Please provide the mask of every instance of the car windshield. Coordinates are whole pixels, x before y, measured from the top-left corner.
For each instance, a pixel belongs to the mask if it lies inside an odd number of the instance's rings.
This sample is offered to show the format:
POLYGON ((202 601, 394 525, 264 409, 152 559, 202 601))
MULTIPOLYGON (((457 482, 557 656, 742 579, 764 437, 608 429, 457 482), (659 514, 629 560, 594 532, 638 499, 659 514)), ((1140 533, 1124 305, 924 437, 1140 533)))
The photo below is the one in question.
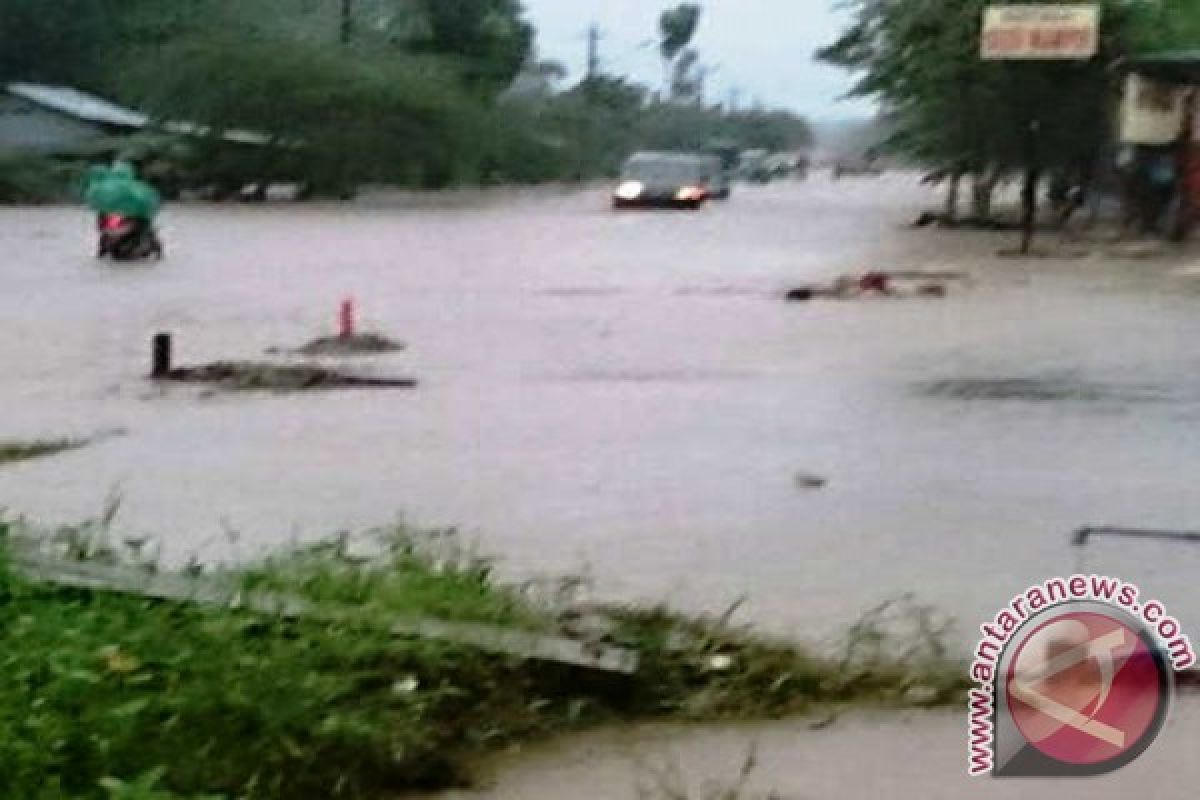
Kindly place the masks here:
POLYGON ((686 183, 703 179, 703 170, 699 164, 685 161, 652 160, 630 162, 626 167, 623 173, 623 177, 628 180, 637 180, 650 183, 686 183))

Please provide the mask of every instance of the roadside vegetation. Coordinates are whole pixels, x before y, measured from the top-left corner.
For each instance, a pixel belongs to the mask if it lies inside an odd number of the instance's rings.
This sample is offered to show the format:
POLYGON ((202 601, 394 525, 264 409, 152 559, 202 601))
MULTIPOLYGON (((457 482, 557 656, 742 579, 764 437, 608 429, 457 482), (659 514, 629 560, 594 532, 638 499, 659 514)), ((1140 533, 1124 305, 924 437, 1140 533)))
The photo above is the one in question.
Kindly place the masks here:
POLYGON ((201 185, 231 196, 244 186, 280 182, 302 183, 318 195, 345 196, 367 183, 426 188, 586 180, 611 175, 630 151, 640 148, 689 149, 720 140, 745 148, 792 149, 811 143, 811 132, 802 118, 783 111, 723 109, 704 98, 704 80, 709 70, 691 42, 703 19, 697 5, 685 4, 664 14, 655 36, 664 62, 664 85, 652 89, 596 69, 570 86, 563 66, 538 57, 535 32, 518 0, 379 0, 369 3, 195 0, 170 4, 155 0, 64 0, 50 5, 34 0, 8 0, 0 36, 0 81, 18 80, 75 86, 144 110, 161 119, 190 121, 203 127, 207 135, 133 137, 123 154, 140 162, 149 178, 168 192, 201 185), (222 132, 261 132, 267 143, 227 142, 222 132))
MULTIPOLYGON (((663 609, 583 608, 572 600, 578 582, 508 587, 495 580, 491 564, 462 547, 453 533, 421 534, 394 528, 371 537, 369 549, 351 547, 351 539, 279 555, 225 576, 257 591, 270 590, 303 597, 325 616, 320 620, 267 615, 231 608, 205 608, 112 593, 73 590, 29 582, 5 557, 0 562, 0 783, 13 798, 349 798, 373 800, 407 788, 452 786, 464 782, 470 758, 504 745, 603 722, 650 718, 707 721, 818 712, 827 717, 848 705, 931 706, 960 700, 965 672, 941 650, 940 631, 923 612, 903 613, 909 631, 898 637, 888 618, 896 609, 878 609, 851 633, 845 648, 829 655, 762 637, 723 618, 692 618, 663 609), (635 649, 642 659, 635 676, 615 676, 486 653, 461 645, 389 634, 395 616, 412 614, 562 634, 590 619, 595 641, 635 649)), ((31 538, 25 525, 14 521, 3 526, 3 554, 43 546, 58 556, 147 565, 114 540, 111 512, 100 521, 31 538)))
POLYGON ((1030 167, 1030 126, 1037 124, 1037 168, 1050 184, 1052 199, 1062 205, 1070 187, 1094 188, 1111 181, 1116 150, 1115 107, 1123 84, 1122 60, 1134 54, 1179 48, 1195 48, 1200 41, 1200 7, 1190 0, 1163 0, 1151 3, 1128 0, 1105 0, 1100 3, 1102 26, 1098 56, 1086 61, 997 62, 979 59, 983 12, 991 0, 931 0, 927 2, 882 2, 878 0, 848 0, 851 22, 838 39, 819 52, 818 59, 853 71, 858 78, 852 93, 879 102, 887 131, 881 145, 884 151, 925 167, 947 187, 945 219, 957 220, 961 185, 969 185, 970 218, 985 223, 992 217, 992 198, 997 187, 1030 167))
POLYGON ((69 189, 74 182, 77 170, 57 164, 48 159, 0 152, 0 204, 33 204, 64 199, 69 196, 69 189))

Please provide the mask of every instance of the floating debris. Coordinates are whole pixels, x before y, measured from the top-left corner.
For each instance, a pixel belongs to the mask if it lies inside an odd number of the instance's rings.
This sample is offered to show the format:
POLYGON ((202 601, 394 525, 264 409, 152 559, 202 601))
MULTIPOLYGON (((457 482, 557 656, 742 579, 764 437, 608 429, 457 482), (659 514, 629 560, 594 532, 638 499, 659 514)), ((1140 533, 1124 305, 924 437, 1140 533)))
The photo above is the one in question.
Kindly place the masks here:
POLYGON ((795 483, 797 488, 805 490, 814 490, 823 488, 828 485, 828 479, 812 473, 800 472, 795 475, 795 483))
POLYGON ((306 356, 347 356, 381 354, 402 351, 407 346, 378 333, 355 333, 348 335, 338 335, 318 338, 290 352, 306 356))
POLYGON ((0 441, 0 464, 5 464, 47 457, 83 447, 88 442, 74 439, 56 439, 54 440, 20 441, 0 441))
POLYGON ((1110 258, 1138 260, 1145 260, 1161 258, 1171 254, 1172 249, 1166 242, 1159 240, 1140 241, 1121 243, 1110 248, 1107 254, 1110 258))
POLYGON ((1071 376, 1047 375, 1026 377, 950 379, 923 382, 918 385, 920 393, 934 397, 967 401, 1010 401, 1040 403, 1066 402, 1085 403, 1102 403, 1106 402, 1127 403, 1162 402, 1174 399, 1160 387, 1149 385, 1123 385, 1092 382, 1071 376))
POLYGON ((1049 248, 1034 248, 1028 251, 1017 248, 1005 248, 996 252, 997 257, 1005 259, 1031 259, 1054 260, 1079 260, 1091 257, 1093 253, 1089 248, 1051 247, 1049 248))
POLYGON ((887 296, 894 297, 911 296, 931 298, 943 298, 947 296, 949 282, 964 282, 970 279, 965 273, 952 271, 936 271, 904 270, 900 271, 872 271, 856 274, 844 274, 828 284, 817 284, 798 287, 788 290, 783 298, 788 302, 805 302, 821 297, 840 299, 849 299, 867 296, 887 296))
POLYGON ((314 365, 280 365, 249 362, 216 362, 205 366, 172 368, 157 380, 182 383, 214 384, 221 388, 231 390, 257 390, 304 391, 349 388, 376 388, 409 389, 417 387, 417 381, 409 378, 385 378, 350 374, 314 365))
POLYGON ((108 439, 125 435, 128 432, 120 428, 101 431, 87 438, 66 438, 31 440, 0 440, 0 465, 9 464, 57 455, 86 447, 108 439))

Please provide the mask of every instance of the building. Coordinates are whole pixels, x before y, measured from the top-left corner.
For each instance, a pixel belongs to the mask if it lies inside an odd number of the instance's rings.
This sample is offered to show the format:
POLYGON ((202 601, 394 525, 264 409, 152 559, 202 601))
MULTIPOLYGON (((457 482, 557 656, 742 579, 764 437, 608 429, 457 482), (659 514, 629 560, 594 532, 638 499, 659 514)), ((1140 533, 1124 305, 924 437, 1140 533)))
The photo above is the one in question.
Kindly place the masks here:
MULTIPOLYGON (((211 129, 188 122, 156 121, 146 114, 126 108, 100 97, 74 88, 26 83, 9 83, 0 88, 0 152, 12 152, 43 156, 70 157, 115 155, 156 137, 198 137, 208 135, 211 129)), ((230 143, 256 146, 270 144, 271 138, 266 135, 248 131, 231 130, 222 132, 221 138, 230 143)))
POLYGON ((1165 193, 1169 189, 1178 199, 1176 217, 1170 225, 1174 238, 1184 238, 1194 226, 1200 211, 1200 50, 1150 54, 1132 59, 1126 64, 1127 78, 1121 113, 1120 137, 1122 144, 1132 149, 1131 177, 1135 195, 1141 200, 1158 201, 1140 203, 1151 207, 1142 215, 1145 220, 1161 214, 1171 205, 1165 193))
POLYGON ((56 156, 102 151, 122 138, 143 131, 150 122, 147 116, 82 91, 66 87, 55 87, 24 83, 9 83, 0 88, 0 151, 56 156))

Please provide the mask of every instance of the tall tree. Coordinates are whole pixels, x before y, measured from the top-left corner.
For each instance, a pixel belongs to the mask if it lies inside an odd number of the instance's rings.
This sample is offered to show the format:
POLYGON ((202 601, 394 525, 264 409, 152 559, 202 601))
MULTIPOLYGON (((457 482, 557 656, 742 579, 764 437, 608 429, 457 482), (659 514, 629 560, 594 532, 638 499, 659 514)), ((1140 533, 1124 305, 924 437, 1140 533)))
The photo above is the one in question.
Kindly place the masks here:
POLYGON ((1132 47, 1135 6, 1123 0, 1104 0, 1100 53, 1090 61, 985 62, 978 56, 983 13, 990 0, 924 0, 920 2, 893 2, 889 0, 852 0, 853 21, 837 41, 819 52, 818 59, 856 71, 861 75, 852 93, 877 99, 887 114, 893 133, 887 144, 891 149, 950 175, 971 174, 978 178, 982 207, 997 175, 1026 165, 1032 126, 1037 125, 1038 163, 1050 170, 1080 172, 1095 161, 1110 137, 1110 118, 1117 87, 1113 66, 1132 47))
POLYGON ((1138 48, 1147 51, 1156 50, 1185 49, 1195 50, 1200 48, 1200 5, 1193 0, 1155 0, 1155 2, 1136 3, 1128 10, 1134 19, 1134 39, 1138 48))
POLYGON ((659 19, 659 50, 664 63, 664 91, 670 95, 673 82, 673 68, 677 59, 691 43, 698 29, 702 13, 701 5, 694 3, 683 3, 678 6, 663 12, 659 19))
POLYGON ((89 75, 94 77, 101 64, 101 54, 105 30, 104 3, 85 0, 62 0, 53 4, 35 0, 0 0, 0 81, 22 80, 55 83, 82 83, 89 75))
POLYGON ((506 88, 514 79, 528 60, 533 48, 534 30, 524 16, 524 9, 519 0, 420 0, 422 9, 428 21, 427 34, 411 43, 416 49, 439 56, 455 63, 465 83, 472 91, 485 96, 492 96, 506 88))

